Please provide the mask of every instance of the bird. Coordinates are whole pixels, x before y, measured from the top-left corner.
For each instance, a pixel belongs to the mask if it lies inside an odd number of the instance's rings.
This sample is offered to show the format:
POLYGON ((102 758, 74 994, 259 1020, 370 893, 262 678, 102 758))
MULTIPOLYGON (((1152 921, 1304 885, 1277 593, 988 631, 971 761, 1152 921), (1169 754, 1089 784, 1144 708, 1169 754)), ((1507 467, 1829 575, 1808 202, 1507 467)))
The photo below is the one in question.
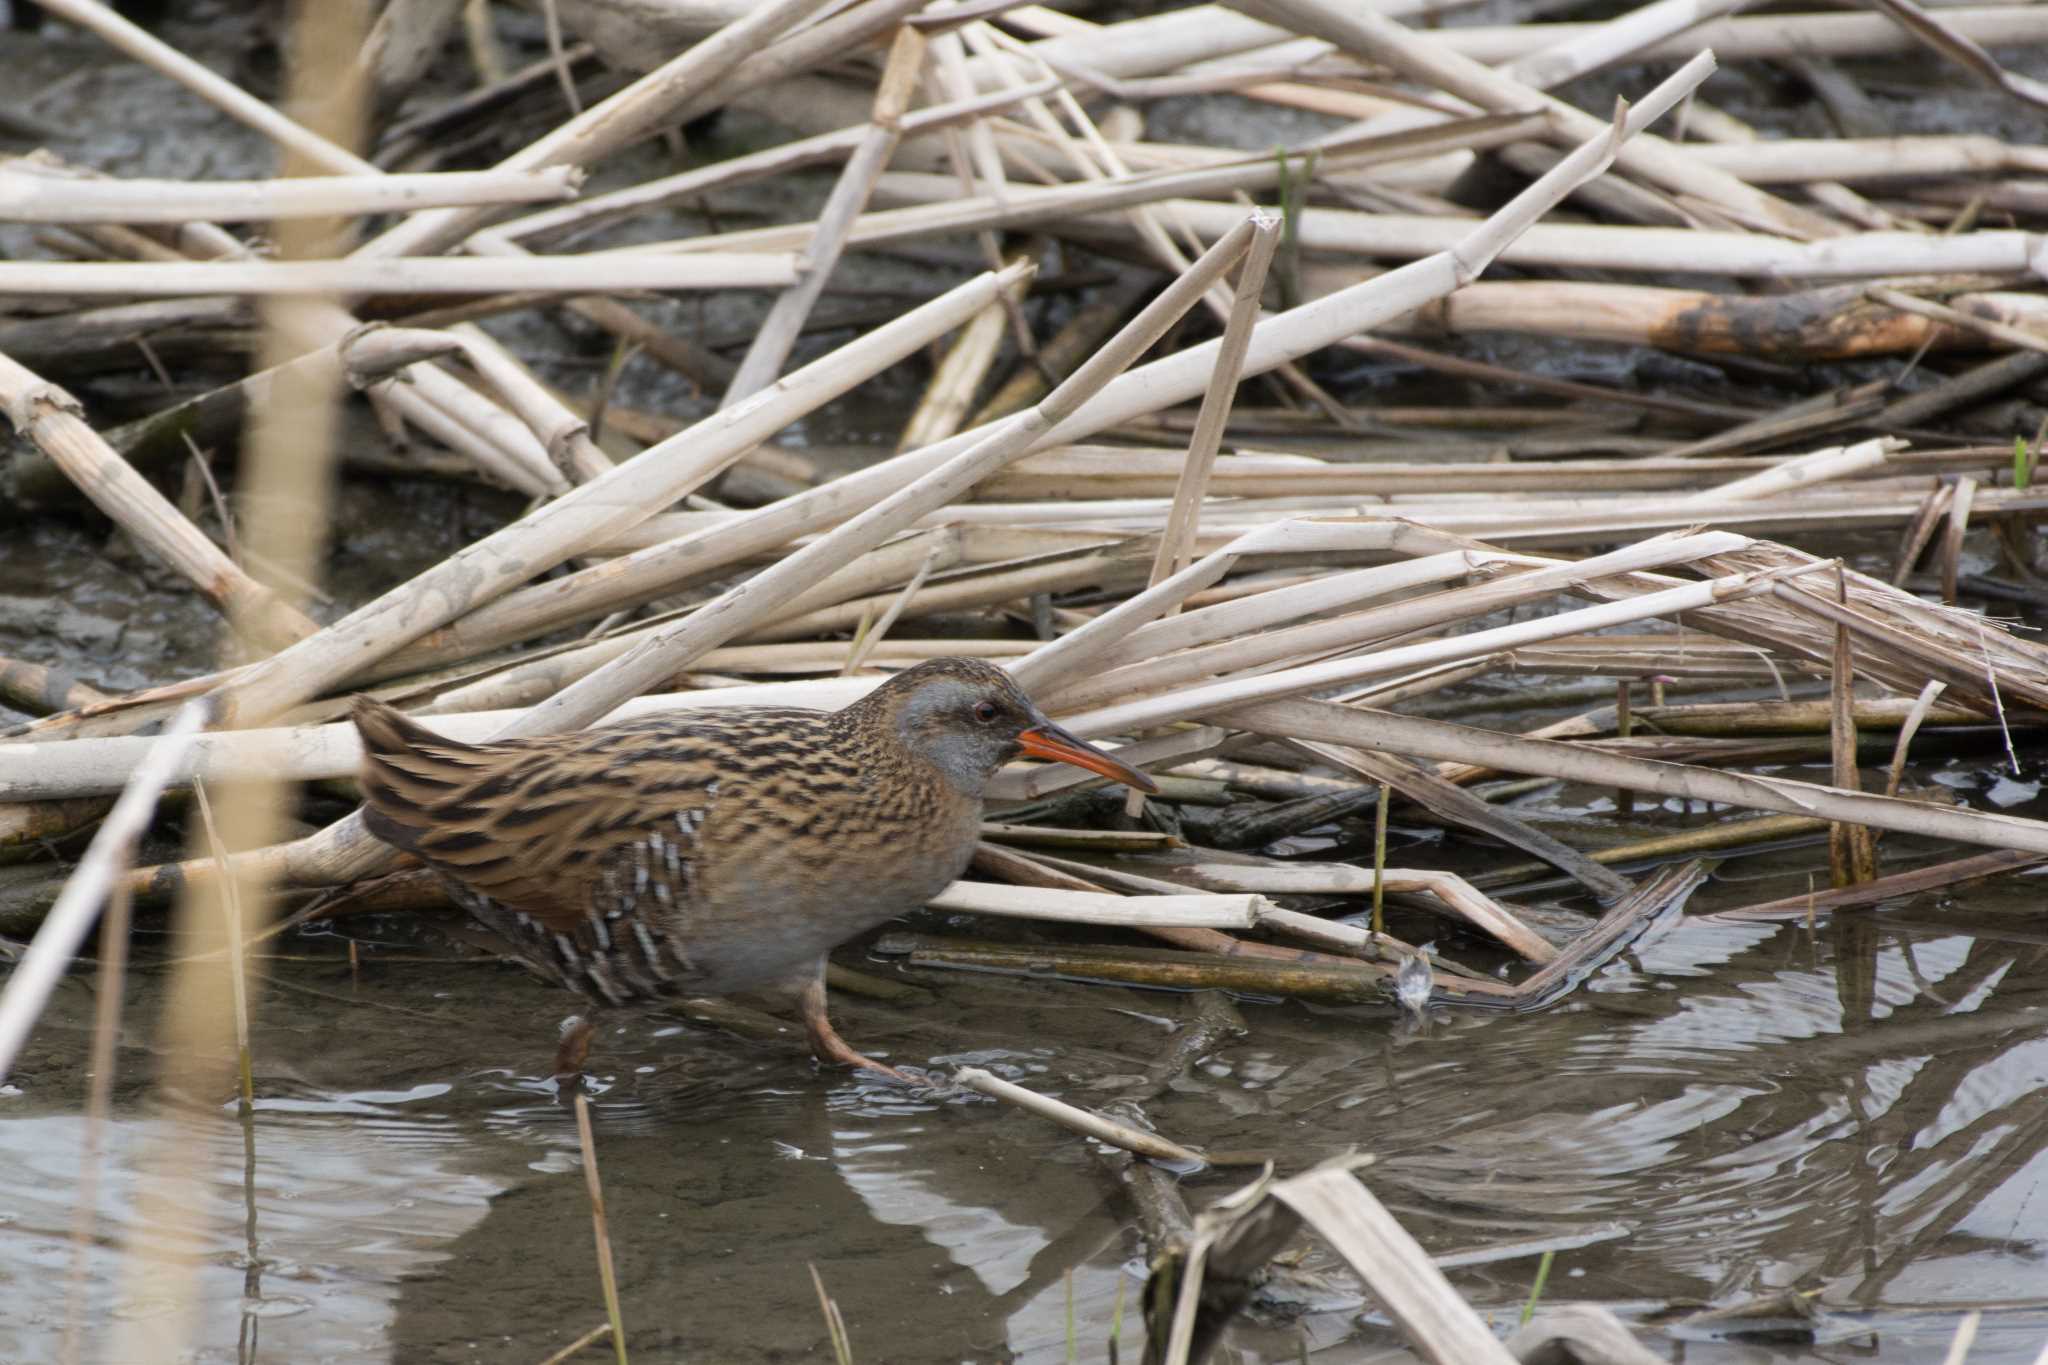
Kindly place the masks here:
MULTIPOLYGON (((814 1056, 917 1086, 920 1082, 851 1048, 828 1020, 824 974, 829 949, 932 898, 966 869, 977 841, 985 791, 996 770, 1021 754, 1070 764, 1149 793, 1158 789, 1147 775, 1052 723, 1003 669, 981 660, 940 656, 893 675, 847 708, 736 707, 673 712, 562 734, 467 744, 438 734, 385 703, 359 695, 351 712, 364 752, 359 774, 369 832, 438 871, 456 901, 512 959, 602 1007, 648 998, 752 992, 794 1001, 814 1056)), ((558 1079, 580 1076, 592 1026, 587 1015, 566 1034, 555 1065, 558 1079)))

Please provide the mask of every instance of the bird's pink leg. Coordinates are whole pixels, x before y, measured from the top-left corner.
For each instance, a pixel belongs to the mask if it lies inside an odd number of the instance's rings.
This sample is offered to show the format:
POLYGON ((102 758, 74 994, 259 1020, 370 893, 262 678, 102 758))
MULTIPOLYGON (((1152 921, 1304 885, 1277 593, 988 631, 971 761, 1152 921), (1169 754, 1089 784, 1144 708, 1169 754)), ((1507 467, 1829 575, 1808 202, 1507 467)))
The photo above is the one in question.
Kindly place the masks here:
POLYGON ((813 1055, 823 1062, 867 1069, 913 1088, 927 1084, 896 1069, 867 1057, 853 1049, 834 1028, 827 1015, 824 965, 821 961, 815 974, 805 986, 799 999, 800 1015, 805 1026, 813 1055))

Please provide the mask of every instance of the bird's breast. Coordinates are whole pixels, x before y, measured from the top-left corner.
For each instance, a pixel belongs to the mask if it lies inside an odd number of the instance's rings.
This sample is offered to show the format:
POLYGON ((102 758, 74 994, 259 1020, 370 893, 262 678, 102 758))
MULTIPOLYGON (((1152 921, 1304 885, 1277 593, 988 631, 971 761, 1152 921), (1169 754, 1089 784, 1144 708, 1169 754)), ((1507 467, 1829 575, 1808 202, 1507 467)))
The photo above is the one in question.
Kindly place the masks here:
POLYGON ((818 789, 815 783, 792 781, 741 806, 729 805, 725 792, 704 821, 698 853, 696 895, 675 926, 708 990, 739 990, 815 959, 846 940, 925 903, 964 871, 979 831, 980 804, 945 787, 903 782, 818 789))

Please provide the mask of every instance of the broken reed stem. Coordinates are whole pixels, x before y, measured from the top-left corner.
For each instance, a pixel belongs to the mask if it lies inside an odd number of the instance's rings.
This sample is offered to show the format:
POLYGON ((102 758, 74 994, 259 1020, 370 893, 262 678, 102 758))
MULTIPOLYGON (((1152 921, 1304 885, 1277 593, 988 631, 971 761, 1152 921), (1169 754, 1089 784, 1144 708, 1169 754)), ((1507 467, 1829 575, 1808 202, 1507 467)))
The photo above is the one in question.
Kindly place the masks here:
POLYGON ((1164 1365, 1189 1365, 1194 1346, 1196 1317, 1201 1301, 1201 1288, 1210 1244, 1205 1240, 1198 1240, 1185 1253, 1180 1280, 1163 1360, 1164 1365))
POLYGON ((1648 46, 1708 22, 1740 6, 1741 0, 1659 0, 1621 14, 1609 22, 1524 54, 1500 67, 1502 74, 1538 89, 1552 89, 1588 72, 1615 63, 1648 46))
POLYGON ((1948 684, 1931 679, 1922 689, 1901 725, 1896 739, 1893 757, 1887 772, 1885 795, 1896 796, 1903 778, 1904 769, 1912 740, 1948 684))
MULTIPOLYGON (((1350 53, 1382 63, 1482 109, 1504 112, 1540 109, 1552 119, 1553 137, 1577 141, 1597 137, 1599 120, 1568 104, 1534 90, 1519 80, 1453 52, 1441 44, 1384 16, 1338 5, 1330 0, 1238 0, 1238 7, 1261 18, 1329 40, 1350 53)), ((1760 191, 1734 177, 1694 161, 1681 146, 1651 134, 1617 149, 1617 165, 1660 186, 1701 198, 1749 222, 1764 222, 1779 234, 1801 240, 1835 235, 1838 230, 1832 221, 1760 191)))
POLYGON ((1193 686, 1091 710, 1070 719, 1069 727, 1086 734, 1115 733, 1197 717, 1206 711, 1302 693, 1456 659, 1468 659, 1513 646, 1699 608, 1769 592, 1780 577, 1813 571, 1818 565, 1801 564, 1725 576, 1533 620, 1424 643, 1389 647, 1363 656, 1347 655, 1327 662, 1303 664, 1266 673, 1193 686))
POLYGON ((879 619, 859 633, 849 650, 847 661, 841 670, 842 675, 851 675, 858 672, 872 652, 884 639, 906 606, 915 598, 943 556, 943 546, 934 546, 926 555, 924 560, 903 590, 894 597, 879 619))
MULTIPOLYGON (((1059 27, 1033 25, 1028 32, 1053 34, 1028 45, 1035 56, 1056 66, 1089 69, 1089 80, 1121 98, 1215 88, 1219 79, 1233 89, 1249 71, 1251 80, 1280 80, 1299 72, 1305 63, 1330 57, 1330 44, 1299 39, 1293 31, 1214 7, 1200 6, 1111 24, 1082 26, 1066 15, 1059 27), (1201 54, 1220 66, 1227 57, 1231 71, 1170 87, 1146 80, 1182 66, 1189 37, 1202 36, 1201 54), (1261 72, 1253 53, 1282 44, 1270 71, 1261 72)), ((1682 61, 1706 46, 1732 60, 1881 56, 1913 51, 1917 43, 1904 28, 1879 14, 1793 13, 1754 17, 1721 17, 1629 53, 1627 60, 1640 63, 1682 61)), ((1488 64, 1505 63, 1599 33, 1606 22, 1536 22, 1462 26, 1431 31, 1431 37, 1449 50, 1488 64)), ((2048 40, 2048 16, 2002 7, 1951 11, 1945 21, 1983 46, 2018 45, 2048 40)))
MULTIPOLYGON (((1616 681, 1615 720, 1615 731, 1617 738, 1628 740, 1633 732, 1632 683, 1627 678, 1616 681)), ((1615 797, 1617 813, 1625 815, 1633 812, 1633 793, 1625 787, 1616 789, 1615 797)))
POLYGON ((1739 921, 1804 921, 1810 929, 1820 914, 1842 909, 1857 908, 2032 867, 2048 858, 2048 854, 2009 850, 1996 850, 1888 876, 1857 886, 1822 892, 1811 890, 1802 895, 1714 913, 1713 917, 1739 921))
POLYGON ((1472 1365, 1512 1365, 1515 1360, 1477 1311, 1465 1302, 1422 1247, 1354 1174, 1361 1163, 1355 1156, 1325 1163, 1306 1173, 1274 1184, 1270 1195, 1293 1209, 1339 1253, 1384 1307, 1404 1337, 1425 1360, 1472 1365))
MULTIPOLYGON (((999 354, 1008 323, 1008 306, 991 305, 964 327, 936 366, 921 398, 904 427, 895 449, 900 453, 942 440, 962 429, 969 406, 999 354)), ((1026 364, 1022 372, 1036 372, 1026 364)))
POLYGON ((1198 893, 1148 896, 1126 896, 976 882, 954 882, 928 901, 932 908, 1020 918, 1127 927, 1251 929, 1271 907, 1260 896, 1198 893))
POLYGON ((967 1067, 954 1071, 953 1081, 977 1092, 1017 1106, 1079 1134, 1154 1160, 1176 1162, 1196 1169, 1209 1164, 1202 1154, 1169 1140, 1023 1087, 979 1068, 967 1067))
MULTIPOLYGON (((1718 851, 1739 851, 1754 845, 1790 841, 1799 843, 1816 834, 1825 837, 1828 822, 1803 815, 1768 815, 1722 821, 1679 834, 1634 840, 1593 851, 1585 856, 1604 865, 1664 861, 1718 851)), ((1547 863, 1533 861, 1500 867, 1472 876, 1471 885, 1481 890, 1497 890, 1551 874, 1552 870, 1547 863)))
MULTIPOLYGON (((1855 659, 1852 633, 1845 624, 1837 623, 1834 632, 1830 691, 1831 721, 1832 781, 1836 788, 1853 792, 1861 790, 1861 776, 1857 758, 1858 736, 1854 705, 1855 659)), ((1832 886, 1839 888, 1875 880, 1878 874, 1873 831, 1866 826, 1836 822, 1829 826, 1829 857, 1832 886)), ((1837 569, 1837 603, 1846 607, 1849 601, 1845 574, 1837 569)))
POLYGON ((1383 913, 1389 815, 1392 793, 1391 785, 1383 780, 1377 785, 1378 799, 1375 806, 1374 827, 1374 854, 1372 884, 1370 928, 1374 936, 1383 935, 1385 930, 1383 913))
MULTIPOLYGON (((1054 973, 1082 981, 1123 983, 1174 990, 1212 989, 1279 996, 1337 1004, 1385 1004, 1394 968, 1357 957, 1278 947, 1199 930, 1149 931, 1177 947, 1116 949, 1082 945, 1053 948, 901 934, 883 939, 881 949, 889 955, 903 955, 906 966, 1043 976, 1054 973)), ((1517 997, 1517 988, 1493 980, 1440 974, 1435 983, 1450 997, 1485 1003, 1505 1003, 1517 997)))
POLYGON ((562 1365, 587 1348, 614 1331, 610 1322, 605 1322, 591 1329, 566 1346, 541 1361, 538 1365, 562 1365))
MULTIPOLYGON (((2024 275, 2027 233, 1989 228, 1962 237, 1930 238, 1923 234, 1866 234, 1848 251, 1838 239, 1822 242, 1707 228, 1545 223, 1535 226, 1502 254, 1509 264, 1646 273, 1691 273, 1790 278, 1842 282, 1823 294, 1845 311, 1862 304, 1869 321, 1817 346, 1815 356, 1908 350, 1927 338, 1953 346, 1976 332, 1914 314, 1870 311, 1859 281, 1875 274, 2024 275)), ((1272 175, 1234 167, 1177 173, 1178 184, 1149 175, 1055 188, 1016 183, 1001 199, 962 199, 946 178, 914 172, 890 172, 881 187, 909 206, 866 214, 853 230, 856 243, 871 247, 990 225, 1016 230, 1081 217, 1093 236, 1131 232, 1117 212, 1135 203, 1164 205, 1198 236, 1209 236, 1238 209, 1232 204, 1168 197, 1183 185, 1203 190, 1222 178, 1261 190, 1272 175)), ((1670 287, 1581 287, 1562 280, 1490 285, 1453 303, 1430 324, 1435 331, 1483 327, 1519 330, 1513 313, 1520 299, 1598 301, 1616 317, 1599 324, 1555 303, 1546 309, 1545 328, 1571 335, 1656 339, 1653 321, 1679 299, 1706 309, 1704 316, 1749 320, 1763 338, 1798 336, 1773 314, 1732 304, 1719 310, 1698 290, 1670 287)), ((1420 258, 1448 248, 1469 225, 1462 219, 1317 207, 1302 214, 1299 235, 1304 248, 1329 257, 1420 258)), ((802 243, 798 229, 768 228, 622 248, 620 254, 791 250, 802 243)), ((2007 318, 2006 327, 2023 324, 2025 316, 1999 306, 2000 295, 1960 294, 1951 303, 1974 318, 2007 318)), ((1465 150, 1511 141, 1522 128, 1491 125, 1440 138, 1465 150)), ((1691 345, 1728 346, 1731 339, 1700 337, 1691 345)))
MULTIPOLYGON (((1182 864, 1182 875, 1209 890, 1255 892, 1265 895, 1373 896, 1376 886, 1388 892, 1418 892, 1441 905, 1439 914, 1461 918, 1533 963, 1553 961, 1558 952, 1505 908, 1487 899, 1472 882, 1450 872, 1376 867, 1364 870, 1346 863, 1289 862, 1244 865, 1196 862, 1182 864)), ((1368 960, 1389 961, 1381 948, 1385 935, 1308 915, 1259 906, 1258 923, 1368 960)))
POLYGON ((814 1263, 807 1263, 832 1348, 835 1365, 854 1365, 850 1336, 838 1305, 830 1296, 814 1263))
POLYGON ((1279 221, 1259 212, 1253 219, 1254 235, 1241 267, 1211 382, 1205 391, 1151 576, 1153 586, 1188 567, 1209 479, 1238 386, 1253 327, 1258 318, 1266 275, 1279 239, 1279 221))
POLYGON ((627 1349, 605 1208, 598 1168, 587 1098, 579 1089, 574 1098, 575 1117, 593 1223, 598 1265, 608 1320, 618 1365, 628 1365, 627 1349))
POLYGON ((797 263, 797 280, 778 297, 760 327, 724 397, 725 406, 740 401, 774 381, 839 260, 851 225, 871 195, 876 178, 893 154, 902 136, 901 119, 915 92, 926 40, 913 26, 899 27, 877 87, 868 132, 850 157, 816 221, 811 238, 797 263))
POLYGON ((615 467, 591 439, 589 423, 570 411, 552 392, 484 330, 468 323, 432 335, 451 337, 462 345, 462 354, 479 377, 542 444, 546 459, 533 470, 547 496, 558 496, 576 484, 589 482, 615 467))

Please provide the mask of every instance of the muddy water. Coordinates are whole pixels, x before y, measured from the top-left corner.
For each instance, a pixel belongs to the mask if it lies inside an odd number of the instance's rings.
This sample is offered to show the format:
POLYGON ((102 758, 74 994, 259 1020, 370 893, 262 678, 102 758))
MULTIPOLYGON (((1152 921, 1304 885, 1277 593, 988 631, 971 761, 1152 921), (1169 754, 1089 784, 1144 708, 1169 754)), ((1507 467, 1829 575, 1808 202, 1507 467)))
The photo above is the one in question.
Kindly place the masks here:
MULTIPOLYGON (((1815 930, 1688 917, 1644 942, 1543 1015, 1444 1014, 1416 1033, 1373 1011, 1240 1001, 1249 1032, 1213 1052, 1145 1112, 1163 1133, 1216 1150, 1270 1152, 1287 1170, 1356 1147, 1381 1158, 1366 1179, 1432 1251, 1449 1254, 1524 1239, 1562 1241, 1547 1296, 1608 1304, 1648 1325, 1685 1306, 1794 1288, 1812 1292, 1814 1347, 1788 1340, 1652 1339, 1684 1361, 1936 1359, 1961 1309, 1989 1308, 1972 1362, 2031 1361, 2048 1335, 2048 977, 2036 882, 2023 878, 1954 902, 1931 896, 1815 930)), ((574 1120, 543 1077, 563 999, 507 968, 455 957, 394 925, 370 925, 355 971, 338 939, 304 941, 269 966, 256 1051, 258 1105, 246 1127, 220 1096, 168 1115, 140 1098, 162 973, 147 966, 129 987, 119 1092, 78 1300, 68 1298, 92 994, 84 978, 67 984, 0 1104, 0 1278, 21 1289, 0 1301, 0 1359, 46 1359, 73 1310, 105 1345, 167 1328, 173 1299, 122 1267, 118 1247, 143 1232, 136 1173, 166 1156, 205 1175, 207 1228, 195 1242, 201 1360, 538 1361, 604 1319, 574 1120)), ((741 1039, 651 1011, 616 1016, 596 1056, 595 1132, 631 1344, 636 1359, 756 1362, 830 1358, 808 1266, 841 1305, 859 1361, 1064 1361, 1070 1314, 1081 1360, 1100 1360, 1123 1292, 1125 1360, 1136 1359, 1143 1245, 1101 1156, 1058 1130, 980 1099, 931 1100, 811 1065, 795 1041, 741 1039)), ((930 992, 909 1006, 837 997, 839 1026, 863 1048, 924 1066, 981 1065, 1081 1103, 1104 1103, 1146 1070, 1189 1016, 1183 996, 1062 981, 902 972, 930 992)), ((1328 1255, 1316 1249, 1221 1358, 1245 1362, 1376 1360, 1393 1336, 1328 1255)), ((1727 865, 1694 910, 1803 886, 1812 849, 1727 865)), ((1452 1272, 1462 1293, 1496 1317, 1516 1313, 1536 1266, 1528 1256, 1452 1272)), ((1242 1178, 1216 1171, 1183 1182, 1196 1207, 1242 1178)))

